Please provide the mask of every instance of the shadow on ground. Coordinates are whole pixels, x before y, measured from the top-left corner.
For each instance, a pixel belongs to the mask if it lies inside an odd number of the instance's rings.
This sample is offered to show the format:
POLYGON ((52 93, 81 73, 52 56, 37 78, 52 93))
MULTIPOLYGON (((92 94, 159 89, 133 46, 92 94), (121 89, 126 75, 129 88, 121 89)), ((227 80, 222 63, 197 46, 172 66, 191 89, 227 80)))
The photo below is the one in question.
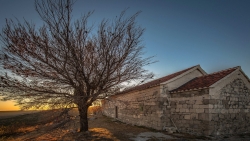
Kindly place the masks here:
MULTIPOLYGON (((71 112, 71 118, 69 119, 60 120, 46 123, 47 124, 40 124, 29 127, 19 128, 23 131, 16 135, 5 138, 0 136, 0 140, 15 141, 31 140, 33 141, 50 140, 48 141, 65 140, 73 140, 82 141, 80 140, 89 141, 149 141, 196 141, 209 140, 230 141, 241 140, 246 141, 250 140, 250 134, 235 135, 215 137, 200 137, 187 134, 176 133, 172 134, 168 134, 165 132, 158 131, 142 127, 134 126, 120 122, 104 116, 100 114, 92 115, 89 119, 89 132, 79 132, 79 117, 77 116, 78 112, 71 112)), ((36 117, 38 122, 40 118, 45 119, 52 116, 56 113, 52 112, 46 115, 43 113, 36 117)))

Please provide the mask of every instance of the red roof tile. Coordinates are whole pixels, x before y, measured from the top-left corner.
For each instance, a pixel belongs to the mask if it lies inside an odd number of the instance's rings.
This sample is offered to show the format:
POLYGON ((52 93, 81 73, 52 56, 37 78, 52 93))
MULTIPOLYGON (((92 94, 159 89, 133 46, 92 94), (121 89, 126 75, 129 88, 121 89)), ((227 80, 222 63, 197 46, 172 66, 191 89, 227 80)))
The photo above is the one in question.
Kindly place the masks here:
POLYGON ((218 72, 210 74, 203 76, 197 77, 193 79, 181 86, 169 92, 173 93, 175 92, 188 90, 195 89, 199 89, 208 87, 220 80, 237 69, 239 67, 235 67, 233 68, 232 68, 218 72))
POLYGON ((197 66, 193 66, 193 67, 188 68, 184 70, 171 74, 164 77, 160 78, 157 79, 146 83, 141 85, 137 86, 134 87, 123 91, 118 94, 121 94, 133 91, 146 89, 151 87, 156 86, 163 82, 165 82, 186 72, 189 70, 190 70, 195 67, 197 66))

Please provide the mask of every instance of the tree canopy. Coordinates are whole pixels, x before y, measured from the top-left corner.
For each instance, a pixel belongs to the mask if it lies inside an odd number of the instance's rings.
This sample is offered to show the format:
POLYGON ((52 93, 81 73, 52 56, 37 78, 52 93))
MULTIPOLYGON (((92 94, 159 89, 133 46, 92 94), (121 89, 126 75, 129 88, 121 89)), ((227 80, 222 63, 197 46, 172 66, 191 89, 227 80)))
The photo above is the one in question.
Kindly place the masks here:
MULTIPOLYGON (((94 31, 95 25, 88 25, 88 18, 91 16, 92 12, 87 13, 81 17, 73 21, 72 18, 73 1, 69 0, 51 0, 41 1, 35 0, 35 6, 36 10, 44 23, 41 27, 37 27, 36 23, 32 23, 27 21, 21 22, 18 20, 6 19, 6 25, 2 29, 0 36, 3 46, 1 50, 0 61, 1 72, 0 77, 0 87, 1 91, 0 95, 5 100, 16 100, 18 105, 23 109, 47 107, 52 108, 61 108, 77 106, 78 107, 81 119, 85 119, 81 127, 87 124, 85 120, 86 109, 101 95, 104 95, 121 88, 123 83, 133 80, 142 80, 153 77, 151 73, 144 69, 144 66, 152 63, 152 57, 144 58, 143 53, 142 35, 145 29, 136 23, 136 19, 140 12, 128 17, 125 16, 126 10, 121 12, 114 20, 103 19, 96 27, 98 29, 94 31)), ((86 127, 80 130, 87 131, 86 127)))

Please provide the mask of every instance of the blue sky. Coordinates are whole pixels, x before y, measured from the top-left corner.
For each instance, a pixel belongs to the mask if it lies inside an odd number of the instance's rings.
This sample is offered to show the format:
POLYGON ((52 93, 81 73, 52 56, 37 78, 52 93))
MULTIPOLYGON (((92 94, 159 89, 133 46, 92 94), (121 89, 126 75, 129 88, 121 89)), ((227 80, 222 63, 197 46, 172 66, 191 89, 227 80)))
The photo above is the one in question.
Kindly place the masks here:
MULTIPOLYGON (((143 38, 146 52, 145 56, 157 56, 153 59, 159 62, 146 67, 156 75, 155 78, 161 77, 174 72, 199 64, 208 73, 210 73, 237 66, 241 66, 244 72, 250 77, 250 26, 250 0, 122 0, 77 0, 74 6, 74 18, 78 18, 80 15, 93 10, 95 11, 88 22, 93 23, 97 26, 100 21, 104 18, 112 19, 124 9, 129 8, 127 12, 128 16, 138 11, 142 11, 136 22, 146 29, 143 38)), ((37 24, 41 24, 40 18, 34 9, 34 0, 0 0, 0 29, 5 25, 5 18, 12 18, 16 17, 20 19, 24 18, 37 24)))

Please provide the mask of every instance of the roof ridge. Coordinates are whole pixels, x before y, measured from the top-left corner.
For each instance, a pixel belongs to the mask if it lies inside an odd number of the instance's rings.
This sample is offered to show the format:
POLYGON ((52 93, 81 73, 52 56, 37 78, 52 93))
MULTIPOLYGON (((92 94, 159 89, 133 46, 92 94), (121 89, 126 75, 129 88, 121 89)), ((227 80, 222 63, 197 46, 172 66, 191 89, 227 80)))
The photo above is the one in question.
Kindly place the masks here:
POLYGON ((155 81, 159 79, 161 79, 168 76, 181 72, 185 70, 187 70, 185 72, 189 70, 198 66, 200 65, 196 65, 185 69, 183 69, 179 71, 166 75, 159 78, 157 78, 151 81, 149 81, 145 83, 141 84, 142 85, 150 82, 155 81))
POLYGON ((240 66, 236 66, 236 67, 229 68, 222 70, 210 73, 206 75, 203 76, 206 76, 211 75, 223 72, 234 69, 240 68, 240 66))
POLYGON ((194 89, 201 89, 210 87, 213 84, 217 82, 233 72, 237 69, 241 67, 237 66, 237 67, 230 68, 219 71, 202 76, 196 77, 195 78, 191 80, 179 87, 169 92, 173 93, 183 91, 188 91, 194 89))
POLYGON ((185 69, 183 69, 181 70, 170 74, 159 78, 153 80, 145 83, 143 83, 139 85, 137 85, 128 89, 124 89, 124 90, 118 93, 119 94, 120 94, 136 90, 139 90, 148 88, 159 85, 161 83, 167 81, 180 75, 200 65, 196 65, 185 69))

